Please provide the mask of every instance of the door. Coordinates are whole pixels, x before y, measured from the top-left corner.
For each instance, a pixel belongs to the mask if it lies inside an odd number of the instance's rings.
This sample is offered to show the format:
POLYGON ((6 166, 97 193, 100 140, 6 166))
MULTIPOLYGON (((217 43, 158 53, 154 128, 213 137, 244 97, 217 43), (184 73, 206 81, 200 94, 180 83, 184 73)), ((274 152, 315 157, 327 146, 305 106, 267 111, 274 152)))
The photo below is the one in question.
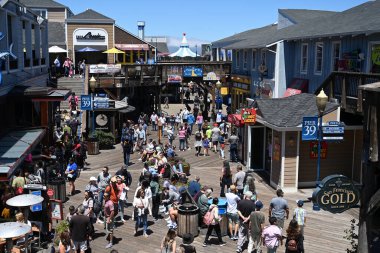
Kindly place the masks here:
POLYGON ((265 128, 263 127, 252 127, 251 130, 251 150, 250 157, 251 169, 256 170, 263 170, 265 167, 265 153, 264 155, 265 147, 265 141, 264 143, 265 137, 265 128))

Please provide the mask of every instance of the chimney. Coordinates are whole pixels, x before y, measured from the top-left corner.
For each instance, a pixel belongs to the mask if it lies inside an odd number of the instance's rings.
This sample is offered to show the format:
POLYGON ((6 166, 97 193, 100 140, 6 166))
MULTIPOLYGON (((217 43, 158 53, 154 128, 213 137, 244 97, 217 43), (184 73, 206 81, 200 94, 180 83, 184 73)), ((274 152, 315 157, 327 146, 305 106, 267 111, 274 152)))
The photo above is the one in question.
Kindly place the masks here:
POLYGON ((143 40, 144 40, 144 35, 145 21, 139 21, 137 22, 138 30, 138 37, 143 40))

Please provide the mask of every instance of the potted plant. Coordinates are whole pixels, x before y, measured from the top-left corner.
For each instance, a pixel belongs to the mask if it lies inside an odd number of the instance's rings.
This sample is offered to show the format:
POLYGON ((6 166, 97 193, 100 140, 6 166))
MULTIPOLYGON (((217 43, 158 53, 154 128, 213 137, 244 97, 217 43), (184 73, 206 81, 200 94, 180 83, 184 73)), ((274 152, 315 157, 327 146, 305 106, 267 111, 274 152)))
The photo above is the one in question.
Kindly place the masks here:
POLYGON ((115 141, 115 136, 110 132, 105 132, 100 130, 96 130, 94 134, 94 136, 97 140, 98 138, 99 145, 99 149, 111 149, 114 147, 115 141))

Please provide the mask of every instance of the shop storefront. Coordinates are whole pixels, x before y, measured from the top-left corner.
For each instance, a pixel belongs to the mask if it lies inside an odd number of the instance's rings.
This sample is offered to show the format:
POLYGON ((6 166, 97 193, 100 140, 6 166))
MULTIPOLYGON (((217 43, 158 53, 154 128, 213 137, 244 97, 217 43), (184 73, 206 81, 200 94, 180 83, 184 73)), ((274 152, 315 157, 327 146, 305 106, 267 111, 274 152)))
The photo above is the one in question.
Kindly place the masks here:
MULTIPOLYGON (((315 97, 311 94, 301 94, 285 98, 268 100, 257 99, 255 106, 257 110, 257 120, 255 125, 245 125, 247 133, 247 150, 246 155, 247 167, 256 171, 261 172, 273 188, 279 187, 285 191, 290 192, 296 192, 299 187, 311 187, 315 185, 317 162, 317 155, 314 142, 301 140, 302 120, 303 116, 317 115, 317 109, 315 103, 315 97)), ((321 179, 331 174, 342 174, 360 183, 361 163, 362 135, 362 126, 346 126, 343 141, 338 141, 322 142, 321 179)), ((337 104, 329 103, 323 118, 324 123, 331 121, 339 121, 339 108, 337 104)))
POLYGON ((231 99, 232 103, 231 106, 232 112, 236 112, 239 108, 244 108, 246 104, 246 98, 250 98, 251 81, 250 77, 233 75, 231 77, 232 86, 231 89, 231 99))

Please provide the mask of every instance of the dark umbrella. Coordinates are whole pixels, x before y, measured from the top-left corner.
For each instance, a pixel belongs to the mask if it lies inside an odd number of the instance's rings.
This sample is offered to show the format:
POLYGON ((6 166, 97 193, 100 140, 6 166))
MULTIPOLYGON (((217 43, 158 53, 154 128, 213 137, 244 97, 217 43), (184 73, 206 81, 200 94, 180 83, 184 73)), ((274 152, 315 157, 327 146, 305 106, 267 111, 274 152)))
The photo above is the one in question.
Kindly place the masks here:
POLYGON ((89 47, 85 47, 83 48, 78 50, 75 52, 80 52, 85 53, 85 56, 88 63, 88 54, 86 53, 91 52, 98 52, 99 50, 89 47))

